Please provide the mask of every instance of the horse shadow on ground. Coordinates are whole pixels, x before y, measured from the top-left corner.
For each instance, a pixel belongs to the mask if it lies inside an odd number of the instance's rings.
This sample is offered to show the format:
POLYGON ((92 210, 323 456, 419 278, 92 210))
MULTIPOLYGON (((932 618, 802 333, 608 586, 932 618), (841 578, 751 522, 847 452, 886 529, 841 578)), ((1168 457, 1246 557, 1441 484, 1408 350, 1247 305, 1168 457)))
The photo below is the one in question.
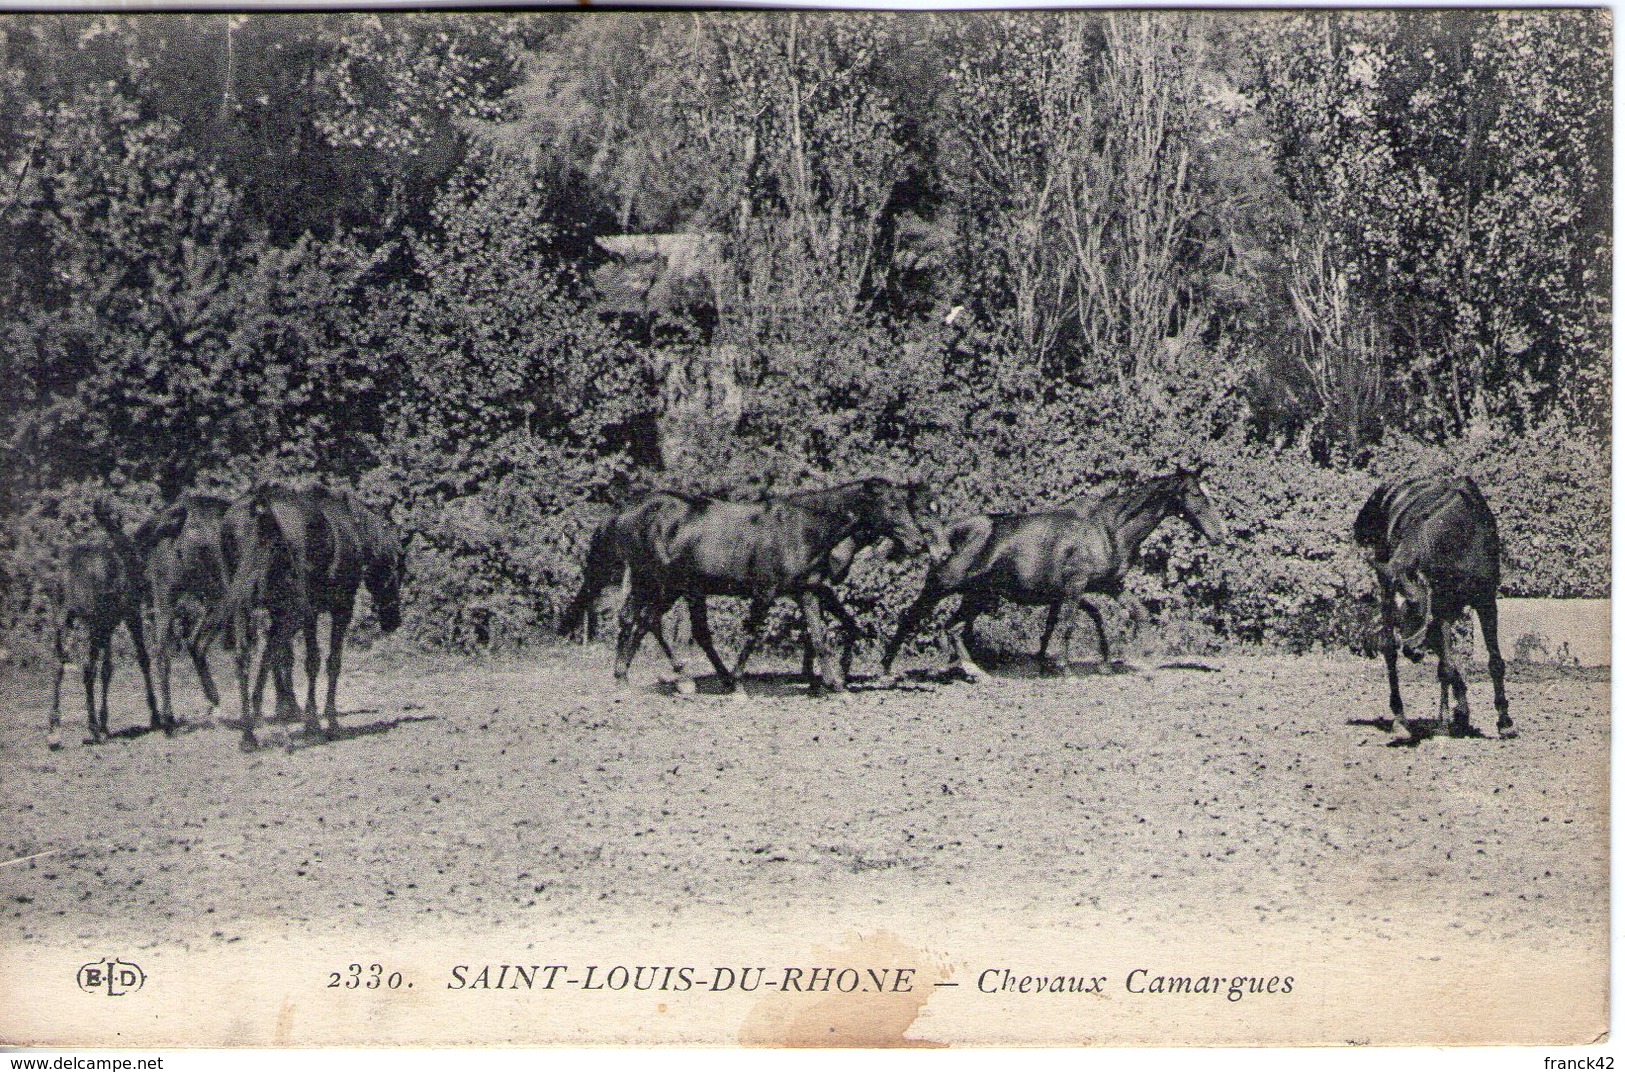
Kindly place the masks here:
MULTIPOLYGON (((343 719, 358 715, 379 714, 378 708, 366 708, 340 713, 340 724, 335 732, 306 733, 297 726, 289 731, 285 741, 280 745, 285 751, 293 752, 386 734, 404 724, 440 720, 438 715, 409 714, 358 724, 346 724, 343 719)), ((240 732, 244 726, 239 718, 218 718, 211 725, 240 732)), ((265 726, 275 724, 302 724, 302 717, 284 717, 279 719, 262 719, 258 725, 265 726)), ((278 746, 275 742, 261 742, 261 749, 278 746)))
MULTIPOLYGON (((812 683, 798 672, 772 671, 744 675, 740 680, 741 690, 751 698, 773 698, 804 697, 812 690, 812 683)), ((730 697, 734 694, 715 673, 687 678, 694 686, 694 694, 699 696, 730 697)), ((655 685, 655 691, 664 695, 678 695, 678 681, 664 680, 655 685)))
MULTIPOLYGON (((1397 737, 1385 743, 1389 748, 1415 748, 1424 741, 1437 737, 1453 739, 1489 739, 1489 735, 1472 725, 1463 732, 1452 732, 1446 727, 1439 725, 1438 720, 1418 721, 1420 732, 1397 737)), ((1378 717, 1366 718, 1348 718, 1345 725, 1373 728, 1383 732, 1393 732, 1396 726, 1394 720, 1378 717)))
POLYGON ((119 741, 125 741, 137 739, 153 733, 161 732, 161 728, 145 724, 140 724, 109 731, 104 738, 97 739, 88 737, 82 742, 87 745, 97 745, 119 741))

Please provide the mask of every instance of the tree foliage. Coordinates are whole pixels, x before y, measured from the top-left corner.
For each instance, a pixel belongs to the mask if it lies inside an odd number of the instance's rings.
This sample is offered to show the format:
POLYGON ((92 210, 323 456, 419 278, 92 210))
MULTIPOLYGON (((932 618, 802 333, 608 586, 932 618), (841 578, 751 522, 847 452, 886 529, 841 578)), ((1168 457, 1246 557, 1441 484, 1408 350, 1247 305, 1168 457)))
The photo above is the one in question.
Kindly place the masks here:
MULTIPOLYGON (((30 573, 81 525, 89 496, 113 487, 136 513, 191 486, 236 488, 261 475, 321 473, 356 481, 413 532, 419 638, 449 645, 517 643, 549 623, 593 522, 633 487, 661 484, 740 494, 883 472, 930 479, 960 508, 1011 509, 1065 501, 1136 472, 1207 459, 1246 535, 1234 554, 1159 535, 1143 595, 1217 634, 1308 642, 1354 629, 1338 602, 1365 584, 1340 541, 1345 501, 1384 472, 1434 461, 1474 470, 1511 522, 1509 587, 1574 595, 1605 586, 1606 554, 1593 551, 1609 396, 1611 80, 1607 15, 1579 10, 1258 13, 1040 12, 941 15, 789 12, 40 15, 0 19, 0 441, 5 452, 0 572, 30 573)), ((892 614, 907 568, 889 564, 854 578, 865 614, 892 614)))

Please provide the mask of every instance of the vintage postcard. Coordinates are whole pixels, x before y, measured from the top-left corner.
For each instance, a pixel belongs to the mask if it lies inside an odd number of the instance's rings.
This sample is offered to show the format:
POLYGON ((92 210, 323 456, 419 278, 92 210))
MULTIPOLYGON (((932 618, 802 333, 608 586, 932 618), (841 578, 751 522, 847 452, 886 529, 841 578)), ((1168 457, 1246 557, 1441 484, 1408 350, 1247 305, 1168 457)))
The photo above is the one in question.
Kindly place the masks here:
POLYGON ((0 806, 0 1044, 24 1048, 660 1044, 803 1047, 1590 1045, 1608 1036, 1613 22, 1607 10, 855 12, 587 11, 0 13, 0 806))

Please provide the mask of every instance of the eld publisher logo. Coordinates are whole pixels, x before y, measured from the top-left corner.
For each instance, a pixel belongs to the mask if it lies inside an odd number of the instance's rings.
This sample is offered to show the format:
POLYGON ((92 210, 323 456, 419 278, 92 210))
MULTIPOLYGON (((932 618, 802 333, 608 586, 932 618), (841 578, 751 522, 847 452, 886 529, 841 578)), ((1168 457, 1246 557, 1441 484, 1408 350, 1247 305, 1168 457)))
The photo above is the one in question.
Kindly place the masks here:
POLYGON ((87 993, 98 993, 117 997, 140 990, 145 983, 145 974, 138 965, 109 958, 98 962, 87 963, 78 970, 77 980, 79 988, 87 993))

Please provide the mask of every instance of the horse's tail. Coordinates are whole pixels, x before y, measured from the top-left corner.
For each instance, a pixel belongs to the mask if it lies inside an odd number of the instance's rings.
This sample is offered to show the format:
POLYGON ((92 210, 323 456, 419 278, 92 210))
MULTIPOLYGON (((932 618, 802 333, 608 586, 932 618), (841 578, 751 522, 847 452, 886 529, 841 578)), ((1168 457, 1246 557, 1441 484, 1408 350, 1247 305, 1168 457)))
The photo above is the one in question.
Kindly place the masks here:
POLYGON ((563 637, 573 635, 586 623, 584 639, 591 639, 591 611, 602 593, 613 584, 620 582, 626 566, 618 547, 614 529, 614 520, 610 519, 598 526, 591 539, 583 568, 582 582, 575 596, 562 615, 558 630, 563 637))
POLYGON ((242 546, 236 547, 236 563, 223 595, 198 628, 197 635, 200 639, 211 638, 227 630, 233 621, 251 612, 258 601, 268 595, 272 572, 279 556, 286 561, 291 559, 291 546, 285 535, 277 513, 269 501, 264 487, 257 487, 251 492, 247 509, 248 523, 242 546))

